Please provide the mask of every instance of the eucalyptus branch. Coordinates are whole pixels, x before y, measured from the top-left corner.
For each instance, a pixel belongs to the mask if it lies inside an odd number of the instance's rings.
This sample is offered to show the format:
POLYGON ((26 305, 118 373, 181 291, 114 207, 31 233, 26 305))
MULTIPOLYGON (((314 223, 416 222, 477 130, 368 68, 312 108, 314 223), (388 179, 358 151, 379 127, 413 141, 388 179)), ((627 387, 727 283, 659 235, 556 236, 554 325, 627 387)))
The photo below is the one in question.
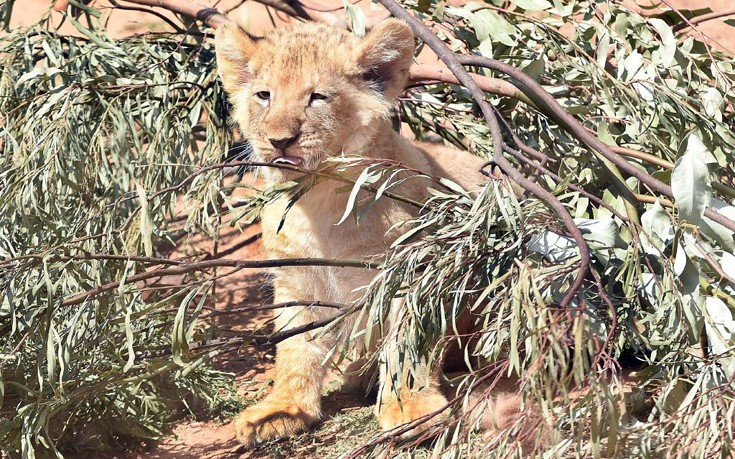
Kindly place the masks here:
MULTIPOLYGON (((147 13, 155 16, 166 23, 174 29, 178 33, 187 33, 187 31, 180 27, 180 26, 164 15, 155 10, 151 9, 125 5, 121 4, 116 0, 108 0, 112 6, 116 8, 121 10, 136 11, 147 13)), ((130 1, 135 1, 133 0, 127 0, 130 1)))
MULTIPOLYGON (((579 140, 598 152, 606 159, 653 190, 669 197, 673 197, 671 186, 664 183, 628 162, 592 134, 576 119, 559 105, 557 101, 534 80, 520 70, 501 62, 480 56, 460 55, 456 57, 465 65, 484 67, 503 73, 517 80, 520 89, 540 106, 547 110, 549 114, 579 140)), ((705 211, 705 216, 735 232, 735 222, 719 213, 709 206, 705 211)))
POLYGON ((225 310, 215 310, 203 318, 215 317, 251 312, 274 310, 295 307, 315 307, 341 310, 348 309, 350 305, 339 303, 319 301, 290 301, 281 303, 253 306, 248 306, 237 308, 229 308, 225 310))
POLYGON ((161 8, 199 20, 211 27, 215 28, 229 21, 228 19, 216 9, 198 3, 182 0, 125 0, 131 3, 148 6, 161 8))
MULTIPOLYGON (((205 340, 206 341, 193 342, 189 344, 189 351, 195 351, 213 348, 239 348, 244 346, 253 345, 259 346, 266 345, 274 345, 292 337, 322 328, 329 325, 354 311, 354 307, 347 305, 339 305, 338 312, 335 313, 322 319, 316 320, 291 328, 279 330, 271 334, 252 334, 242 337, 205 340)), ((142 352, 136 353, 136 358, 143 359, 168 356, 172 354, 172 349, 170 347, 157 351, 142 352)), ((274 305, 280 307, 311 306, 314 304, 306 303, 301 303, 288 306, 274 305)))
MULTIPOLYGON (((605 208, 622 221, 627 222, 629 221, 626 216, 621 214, 612 206, 593 194, 586 191, 582 188, 573 184, 567 185, 570 189, 579 193, 592 201, 605 208)), ((505 151, 546 175, 560 182, 563 181, 563 178, 541 164, 533 162, 518 152, 506 146, 505 151)))
POLYGON ((499 124, 493 109, 484 98, 482 90, 462 66, 462 56, 457 56, 428 28, 410 14, 394 0, 379 0, 382 5, 396 17, 408 23, 415 35, 426 43, 448 67, 457 78, 470 92, 473 98, 480 108, 491 132, 493 143, 493 160, 511 180, 532 193, 547 203, 555 212, 562 221, 578 245, 580 252, 580 266, 577 276, 561 302, 562 307, 569 305, 581 286, 589 268, 590 262, 589 248, 580 231, 563 205, 554 195, 530 180, 517 170, 513 166, 503 155, 503 142, 499 124))
MULTIPOLYGON (((124 283, 129 284, 148 279, 166 276, 180 275, 209 269, 217 267, 230 267, 238 269, 255 268, 295 267, 320 266, 348 267, 370 269, 379 269, 380 264, 365 260, 344 260, 317 258, 289 258, 273 260, 246 260, 224 259, 206 260, 198 262, 173 262, 176 266, 169 268, 163 268, 126 277, 124 283)), ((122 281, 114 281, 94 288, 73 296, 62 301, 61 306, 69 306, 79 304, 101 293, 118 288, 122 281)), ((118 260, 118 255, 113 257, 118 260)))
MULTIPOLYGON (((626 157, 634 158, 650 164, 655 165, 664 169, 671 170, 674 168, 674 164, 667 160, 648 153, 628 148, 616 146, 611 146, 611 148, 614 152, 626 157)), ((735 198, 735 189, 719 181, 713 180, 711 185, 716 191, 729 198, 735 198)))
POLYGON ((673 26, 672 29, 673 32, 677 33, 701 23, 721 18, 735 15, 735 8, 731 8, 720 11, 716 11, 704 14, 690 18, 685 22, 680 23, 673 26))
MULTIPOLYGON (((288 164, 251 161, 232 161, 202 167, 195 171, 178 183, 152 193, 146 199, 151 200, 164 194, 178 191, 190 183, 200 175, 215 170, 228 168, 251 167, 270 167, 287 170, 317 177, 334 180, 343 183, 355 185, 355 181, 323 170, 319 171, 311 170, 288 164)), ((382 195, 395 200, 412 206, 421 209, 424 205, 423 203, 389 191, 383 191, 382 195)), ((122 231, 129 227, 140 210, 140 207, 136 207, 130 214, 119 230, 122 231)), ((361 188, 372 193, 378 193, 378 188, 365 184, 360 184, 361 188)))
POLYGON ((231 255, 238 250, 251 244, 262 238, 262 233, 259 232, 223 250, 221 250, 215 255, 207 256, 207 259, 214 258, 218 258, 225 257, 231 255))
MULTIPOLYGON (((535 107, 535 104, 516 87, 511 83, 505 80, 472 74, 471 76, 483 91, 498 95, 514 98, 535 107)), ((409 72, 409 77, 412 82, 420 82, 428 80, 433 81, 452 84, 460 84, 459 79, 450 72, 448 68, 439 65, 420 64, 411 66, 409 72)))
MULTIPOLYGON (((395 440, 400 436, 407 433, 418 426, 436 417, 450 408, 463 402, 465 398, 465 393, 460 393, 451 399, 444 405, 433 411, 404 424, 395 427, 390 430, 381 433, 370 441, 363 444, 346 455, 344 459, 356 459, 364 455, 371 448, 387 441, 395 440)), ((490 390, 494 387, 504 372, 508 369, 509 363, 507 359, 495 364, 493 369, 487 371, 480 377, 474 380, 465 391, 471 393, 476 388, 493 378, 496 378, 490 385, 490 390)), ((431 436, 430 432, 423 432, 429 435, 421 439, 428 440, 431 436)), ((476 406, 473 406, 469 409, 471 410, 476 406)))

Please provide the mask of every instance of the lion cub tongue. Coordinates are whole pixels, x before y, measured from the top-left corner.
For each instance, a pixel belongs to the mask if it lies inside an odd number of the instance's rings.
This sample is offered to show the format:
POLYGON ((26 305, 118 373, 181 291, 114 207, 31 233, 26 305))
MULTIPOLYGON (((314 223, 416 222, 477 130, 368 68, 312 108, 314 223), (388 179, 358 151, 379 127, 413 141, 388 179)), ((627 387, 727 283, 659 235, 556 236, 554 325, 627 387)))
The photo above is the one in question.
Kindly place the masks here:
POLYGON ((303 159, 299 157, 291 156, 281 156, 283 157, 274 158, 273 163, 278 163, 296 165, 300 165, 303 161, 303 159))

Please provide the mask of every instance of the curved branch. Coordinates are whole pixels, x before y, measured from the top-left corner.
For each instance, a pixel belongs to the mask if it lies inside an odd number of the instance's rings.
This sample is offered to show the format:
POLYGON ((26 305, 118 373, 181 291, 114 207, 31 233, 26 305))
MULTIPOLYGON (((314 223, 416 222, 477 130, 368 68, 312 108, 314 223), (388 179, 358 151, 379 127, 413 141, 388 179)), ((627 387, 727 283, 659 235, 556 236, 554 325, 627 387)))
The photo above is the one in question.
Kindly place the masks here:
MULTIPOLYGON (((473 74, 471 76, 477 84, 483 91, 516 99, 535 107, 535 104, 521 91, 511 83, 505 80, 473 74)), ((437 65, 419 64, 411 67, 409 71, 409 77, 411 81, 416 82, 424 81, 428 80, 452 84, 461 84, 457 77, 446 67, 437 65)))
POLYGON ((735 8, 732 8, 717 12, 713 12, 690 18, 687 22, 680 23, 672 27, 673 32, 677 33, 688 28, 693 27, 697 24, 712 20, 735 15, 735 8))
MULTIPOLYGON (((518 87, 530 98, 540 106, 546 109, 550 115, 568 131, 589 147, 600 153, 603 157, 625 172, 653 190, 669 197, 673 197, 671 186, 662 182, 630 163, 614 152, 612 148, 605 144, 592 134, 575 118, 560 106, 557 101, 534 80, 520 70, 501 62, 480 56, 470 55, 460 55, 456 57, 465 65, 483 67, 506 74, 520 83, 518 87)), ((735 232, 735 222, 719 213, 713 207, 708 207, 703 215, 735 232)))
MULTIPOLYGON (((122 5, 116 0, 108 0, 112 6, 118 9, 123 10, 145 12, 143 13, 151 14, 157 17, 166 23, 174 29, 178 33, 186 33, 186 30, 183 29, 169 18, 155 10, 126 5, 122 5)), ((135 1, 133 0, 127 0, 130 1, 135 1)))
POLYGON ((563 205, 552 193, 544 189, 527 178, 510 163, 503 155, 503 143, 499 124, 493 109, 484 98, 484 94, 479 86, 466 70, 462 66, 461 56, 455 55, 431 30, 410 14, 394 0, 379 0, 382 5, 396 17, 408 23, 415 35, 426 43, 448 67, 457 78, 470 92, 473 98, 480 108, 491 132, 493 143, 493 160, 511 180, 532 193, 545 202, 554 210, 574 239, 580 249, 580 264, 577 276, 560 303, 561 308, 569 305, 581 286, 589 270, 590 262, 590 255, 589 248, 579 229, 574 223, 572 218, 563 205))
MULTIPOLYGON (((164 268, 145 272, 127 277, 124 283, 129 284, 153 278, 159 277, 185 274, 217 267, 232 267, 237 269, 309 266, 325 266, 348 267, 371 269, 378 269, 378 264, 365 260, 344 260, 309 258, 292 258, 288 259, 264 260, 250 260, 220 259, 189 263, 170 260, 176 266, 169 268, 164 268)), ((101 293, 118 288, 122 282, 116 281, 96 287, 85 292, 63 300, 61 306, 69 306, 78 304, 101 293)), ((120 256, 107 256, 117 260, 120 256)), ((124 257, 133 260, 140 257, 124 257)), ((75 258, 85 258, 83 255, 75 258)))

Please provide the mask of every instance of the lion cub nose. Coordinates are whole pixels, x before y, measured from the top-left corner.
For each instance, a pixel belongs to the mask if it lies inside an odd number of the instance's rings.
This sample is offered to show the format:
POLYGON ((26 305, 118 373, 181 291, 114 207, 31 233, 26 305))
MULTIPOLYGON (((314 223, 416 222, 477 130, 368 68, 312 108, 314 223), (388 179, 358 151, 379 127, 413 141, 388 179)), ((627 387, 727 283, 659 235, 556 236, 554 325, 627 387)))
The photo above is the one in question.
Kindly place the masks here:
POLYGON ((270 142, 276 150, 284 151, 296 141, 298 134, 290 137, 276 138, 269 138, 270 142))

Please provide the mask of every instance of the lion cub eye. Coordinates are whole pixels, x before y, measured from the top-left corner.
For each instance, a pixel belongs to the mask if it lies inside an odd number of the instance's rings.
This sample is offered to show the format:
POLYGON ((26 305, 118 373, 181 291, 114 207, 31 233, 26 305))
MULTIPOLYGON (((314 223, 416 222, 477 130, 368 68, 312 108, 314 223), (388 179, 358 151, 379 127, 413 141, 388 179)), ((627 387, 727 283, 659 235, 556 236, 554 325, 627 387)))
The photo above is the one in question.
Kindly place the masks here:
POLYGON ((255 93, 255 97, 261 101, 266 102, 270 100, 271 95, 269 91, 259 91, 255 93))
POLYGON ((321 93, 315 92, 311 94, 309 102, 309 105, 313 105, 318 101, 325 101, 330 98, 329 97, 328 95, 321 93))

